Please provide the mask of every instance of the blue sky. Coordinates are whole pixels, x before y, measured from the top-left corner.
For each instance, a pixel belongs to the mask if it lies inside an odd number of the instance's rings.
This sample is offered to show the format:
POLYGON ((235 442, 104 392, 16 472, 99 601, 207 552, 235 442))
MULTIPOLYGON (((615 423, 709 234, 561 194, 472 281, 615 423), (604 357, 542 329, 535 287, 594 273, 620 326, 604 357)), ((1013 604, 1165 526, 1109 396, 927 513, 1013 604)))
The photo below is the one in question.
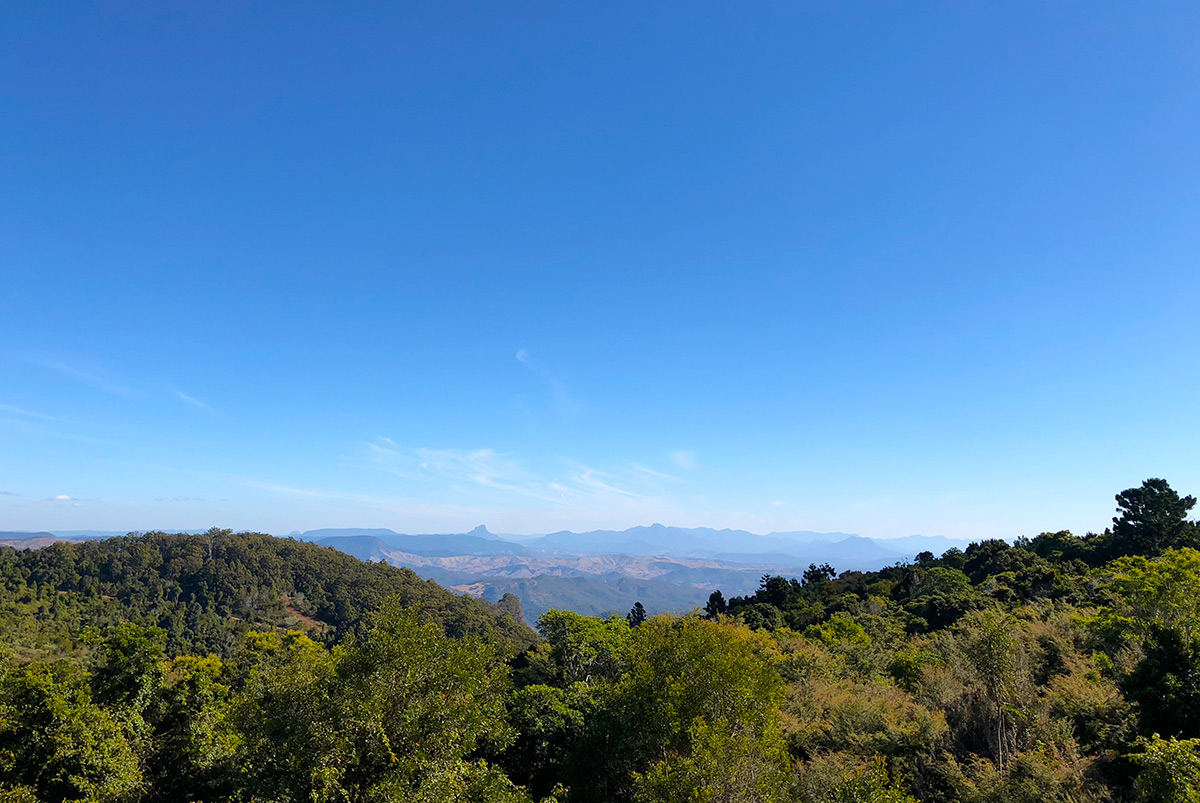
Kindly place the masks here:
POLYGON ((280 533, 324 526, 386 526, 402 531, 456 531, 479 524, 516 533, 651 523, 983 537, 1104 528, 1113 512, 1113 494, 1152 475, 1200 493, 1197 301, 1200 291, 1200 11, 1194 3, 1102 3, 1048 3, 120 3, 8 4, 0 19, 0 529, 250 528, 280 533))

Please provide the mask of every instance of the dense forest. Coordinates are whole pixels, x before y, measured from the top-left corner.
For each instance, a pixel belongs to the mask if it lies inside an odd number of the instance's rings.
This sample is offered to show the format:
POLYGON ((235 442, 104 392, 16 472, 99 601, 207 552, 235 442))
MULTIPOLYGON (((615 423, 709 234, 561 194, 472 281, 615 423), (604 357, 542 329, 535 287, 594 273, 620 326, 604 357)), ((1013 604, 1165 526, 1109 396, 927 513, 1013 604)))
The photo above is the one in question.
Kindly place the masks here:
POLYGON ((81 652, 79 636, 85 629, 127 623, 162 629, 166 654, 214 654, 224 658, 240 646, 243 635, 254 630, 308 630, 313 638, 331 645, 367 630, 371 614, 390 596, 453 636, 473 636, 517 650, 530 646, 538 637, 522 622, 518 603, 514 597, 495 604, 454 594, 406 569, 362 561, 332 549, 290 539, 213 529, 204 535, 149 534, 78 543, 57 543, 38 550, 0 549, 0 626, 18 658, 60 657, 81 652))
POLYGON ((1080 536, 1064 531, 1008 542, 993 539, 866 574, 813 565, 798 578, 765 576, 753 596, 727 598, 715 591, 703 611, 649 618, 637 603, 626 617, 595 618, 551 610, 529 631, 514 597, 494 605, 451 594, 409 572, 290 540, 215 530, 203 536, 153 534, 0 554, 0 801, 230 801, 327 802, 440 801, 914 803, 1200 801, 1200 526, 1188 518, 1196 500, 1154 478, 1117 495, 1117 514, 1105 532, 1080 536))

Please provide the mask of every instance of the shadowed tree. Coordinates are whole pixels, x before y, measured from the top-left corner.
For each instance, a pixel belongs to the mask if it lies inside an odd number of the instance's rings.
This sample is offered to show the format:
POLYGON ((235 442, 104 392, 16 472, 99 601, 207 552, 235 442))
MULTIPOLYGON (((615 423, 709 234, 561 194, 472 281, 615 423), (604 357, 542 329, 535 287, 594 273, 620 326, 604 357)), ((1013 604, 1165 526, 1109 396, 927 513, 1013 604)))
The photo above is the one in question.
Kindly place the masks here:
POLYGON ((512 593, 505 593, 496 603, 496 609, 507 615, 519 624, 524 624, 524 616, 520 598, 512 593))
POLYGON ((1120 516, 1113 518, 1112 545, 1116 555, 1132 554, 1157 555, 1164 550, 1178 545, 1190 527, 1185 519, 1196 503, 1195 496, 1180 497, 1164 479, 1151 478, 1144 481, 1140 487, 1128 489, 1116 495, 1120 516))
POLYGON ((828 563, 823 563, 819 565, 812 564, 803 572, 801 580, 803 586, 808 587, 818 587, 830 580, 836 578, 836 570, 828 563))
POLYGON ((706 618, 712 620, 727 612, 727 603, 721 591, 716 589, 710 596, 706 604, 705 609, 706 618))
POLYGON ((1007 757, 1015 750, 1015 724, 1012 714, 1012 687, 1016 676, 1014 625, 1010 617, 999 611, 986 611, 978 614, 970 625, 967 655, 973 666, 994 715, 993 748, 996 765, 1003 771, 1007 757))

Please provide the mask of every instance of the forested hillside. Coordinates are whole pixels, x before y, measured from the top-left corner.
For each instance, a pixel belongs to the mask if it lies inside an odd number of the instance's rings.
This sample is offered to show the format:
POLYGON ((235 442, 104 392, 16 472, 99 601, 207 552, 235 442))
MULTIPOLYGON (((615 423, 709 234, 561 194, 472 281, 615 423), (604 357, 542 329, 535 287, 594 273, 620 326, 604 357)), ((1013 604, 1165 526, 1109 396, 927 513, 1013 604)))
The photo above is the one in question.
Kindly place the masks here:
POLYGON ((533 632, 489 603, 454 594, 405 570, 378 563, 365 563, 331 548, 266 535, 215 530, 203 535, 155 533, 80 543, 58 543, 31 551, 0 547, 0 620, 6 643, 28 658, 71 651, 84 628, 126 622, 163 629, 167 653, 229 654, 239 644, 239 637, 253 630, 297 629, 331 645, 362 629, 383 600, 393 595, 453 636, 474 635, 516 651, 533 642, 533 632))
POLYGON ((0 797, 13 801, 446 801, 912 803, 1196 801, 1200 793, 1200 527, 1187 518, 1196 502, 1158 479, 1118 494, 1114 526, 1100 534, 1048 533, 1014 542, 988 541, 867 574, 813 565, 800 578, 764 577, 756 594, 727 599, 718 592, 693 615, 597 619, 554 610, 539 618, 540 640, 523 636, 510 600, 503 610, 452 595, 389 567, 360 563, 308 544, 249 535, 153 536, 3 555, 5 659, 0 670, 0 797))

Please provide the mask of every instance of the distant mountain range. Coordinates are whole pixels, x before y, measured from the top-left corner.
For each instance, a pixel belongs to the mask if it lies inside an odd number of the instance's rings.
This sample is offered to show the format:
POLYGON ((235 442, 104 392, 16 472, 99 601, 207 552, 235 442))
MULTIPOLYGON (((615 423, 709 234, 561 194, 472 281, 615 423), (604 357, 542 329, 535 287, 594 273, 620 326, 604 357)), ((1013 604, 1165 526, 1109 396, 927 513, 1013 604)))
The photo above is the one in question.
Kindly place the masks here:
POLYGON ((564 608, 591 615, 624 613, 638 600, 650 611, 682 611, 703 605, 711 591, 719 588, 728 596, 751 593, 765 573, 798 576, 810 563, 829 563, 839 570, 871 570, 912 558, 926 550, 939 555, 952 547, 965 548, 969 542, 937 536, 912 536, 894 539, 872 539, 853 534, 804 531, 755 534, 743 530, 673 527, 656 524, 619 531, 560 532, 534 536, 496 535, 481 525, 468 533, 407 535, 384 529, 317 530, 292 533, 293 537, 330 546, 366 560, 384 561, 409 568, 448 587, 495 601, 508 592, 520 596, 526 617, 532 622, 549 608, 564 608))
POLYGON ((530 539, 525 543, 534 548, 581 554, 600 554, 612 552, 624 552, 632 554, 666 554, 692 557, 714 555, 720 553, 788 553, 793 549, 801 549, 814 542, 833 542, 859 537, 848 533, 823 533, 807 531, 778 533, 759 535, 740 530, 701 528, 682 528, 653 524, 620 531, 599 530, 580 533, 562 531, 530 539))
POLYGON ((465 555, 525 555, 530 551, 520 544, 505 540, 489 532, 482 525, 469 533, 459 534, 434 534, 404 535, 385 529, 323 529, 290 534, 296 539, 321 543, 343 539, 371 539, 404 552, 417 555, 446 557, 465 555))
POLYGON ((544 535, 522 536, 491 533, 484 525, 462 534, 401 534, 389 529, 325 529, 291 532, 290 536, 300 540, 324 542, 331 539, 373 537, 394 548, 414 554, 433 555, 549 555, 580 556, 614 554, 700 558, 759 563, 768 555, 772 563, 791 566, 806 566, 810 562, 838 561, 838 569, 871 569, 927 551, 939 554, 952 547, 964 548, 970 542, 938 536, 916 535, 892 539, 872 539, 849 533, 804 531, 755 534, 745 530, 673 527, 655 524, 620 531, 602 530, 582 532, 562 531, 544 535))
MULTIPOLYGON (((837 571, 877 569, 928 551, 938 555, 953 547, 965 548, 969 542, 938 536, 916 535, 893 539, 874 539, 847 533, 802 531, 755 534, 744 530, 673 527, 655 524, 618 531, 561 532, 529 536, 494 534, 481 525, 468 533, 404 534, 385 528, 321 529, 290 533, 290 537, 331 547, 361 559, 409 567, 418 574, 453 589, 495 601, 508 592, 517 595, 530 622, 553 607, 590 615, 623 614, 638 600, 651 612, 682 611, 703 605, 711 591, 719 588, 728 596, 752 593, 765 573, 795 576, 811 563, 830 563, 837 571)), ((0 532, 0 545, 36 549, 58 540, 88 540, 126 534, 122 532, 77 530, 48 532, 0 532)))

